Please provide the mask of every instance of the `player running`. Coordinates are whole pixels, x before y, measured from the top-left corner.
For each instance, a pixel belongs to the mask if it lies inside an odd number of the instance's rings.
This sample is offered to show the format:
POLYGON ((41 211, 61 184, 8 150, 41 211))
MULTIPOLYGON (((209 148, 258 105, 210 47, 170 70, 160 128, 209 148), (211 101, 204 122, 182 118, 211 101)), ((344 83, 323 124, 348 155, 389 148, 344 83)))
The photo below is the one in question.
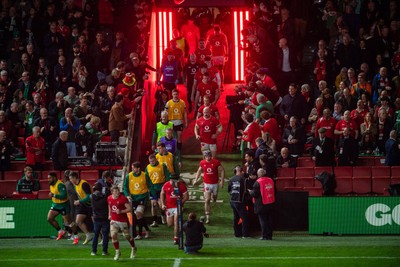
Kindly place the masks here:
POLYGON ((65 231, 61 229, 58 223, 55 219, 60 213, 63 218, 65 225, 69 226, 69 230, 74 234, 73 239, 73 244, 77 244, 79 239, 77 230, 74 222, 72 222, 70 215, 70 207, 66 187, 62 181, 58 180, 57 176, 55 172, 50 172, 47 178, 50 186, 50 191, 49 195, 52 199, 52 205, 48 213, 47 220, 58 232, 58 236, 57 236, 56 240, 60 240, 65 234, 65 231))
POLYGON ((204 184, 204 191, 205 207, 204 205, 206 218, 205 224, 210 224, 210 214, 211 206, 210 204, 211 200, 211 196, 213 197, 213 201, 216 202, 218 197, 218 193, 219 181, 220 179, 220 185, 223 189, 225 176, 225 171, 219 160, 212 158, 212 155, 210 151, 205 151, 204 154, 205 159, 200 162, 200 167, 199 167, 195 177, 194 184, 196 184, 200 178, 201 172, 204 172, 203 180, 204 184), (221 178, 219 178, 219 171, 221 174, 221 178))
POLYGON ((118 186, 113 186, 111 190, 111 195, 107 198, 109 209, 110 230, 111 234, 112 242, 116 251, 115 255, 114 260, 119 260, 121 254, 119 245, 118 234, 121 231, 126 239, 127 239, 131 247, 131 252, 130 259, 135 258, 137 249, 134 241, 129 232, 128 218, 127 213, 132 212, 132 207, 128 199, 124 195, 120 194, 120 190, 118 186))

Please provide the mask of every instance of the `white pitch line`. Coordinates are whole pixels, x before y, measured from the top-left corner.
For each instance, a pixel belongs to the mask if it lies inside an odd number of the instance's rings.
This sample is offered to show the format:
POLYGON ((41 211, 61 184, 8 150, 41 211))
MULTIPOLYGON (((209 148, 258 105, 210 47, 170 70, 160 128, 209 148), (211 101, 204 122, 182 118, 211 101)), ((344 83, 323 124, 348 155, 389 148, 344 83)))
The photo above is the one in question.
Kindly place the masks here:
MULTIPOLYGON (((275 257, 203 257, 202 258, 200 254, 199 257, 189 258, 136 258, 132 261, 144 260, 145 261, 170 260, 175 262, 175 261, 179 260, 179 264, 183 260, 196 260, 200 261, 205 260, 263 260, 273 260, 280 259, 278 260, 297 259, 301 260, 304 259, 340 259, 385 259, 389 260, 394 259, 400 259, 400 257, 384 256, 314 256, 284 257, 279 256, 275 257)), ((1 259, 0 257, 0 262, 30 261, 47 261, 51 260, 60 261, 101 261, 114 260, 110 257, 88 257, 86 258, 45 258, 23 259, 1 259)), ((122 258, 122 260, 132 260, 127 258, 126 259, 122 258)))
POLYGON ((181 260, 182 259, 178 258, 174 260, 174 263, 173 267, 179 267, 181 262, 181 260))

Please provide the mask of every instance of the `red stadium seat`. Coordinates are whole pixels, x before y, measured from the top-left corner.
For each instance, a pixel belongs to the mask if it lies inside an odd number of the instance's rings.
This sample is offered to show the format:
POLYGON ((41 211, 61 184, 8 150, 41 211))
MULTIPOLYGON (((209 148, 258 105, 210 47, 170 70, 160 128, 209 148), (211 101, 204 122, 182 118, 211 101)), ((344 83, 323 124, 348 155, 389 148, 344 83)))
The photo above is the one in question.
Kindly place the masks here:
POLYGON ((294 178, 295 176, 295 170, 297 169, 293 168, 281 168, 277 169, 277 177, 294 178))
POLYGON ((352 167, 346 167, 335 167, 334 171, 336 182, 336 193, 343 194, 348 194, 352 193, 353 189, 352 182, 352 167))
POLYGON ((23 177, 24 173, 23 171, 4 171, 3 175, 3 179, 6 180, 17 181, 23 177))
POLYGON ((285 187, 294 187, 295 185, 295 181, 294 177, 277 177, 275 183, 275 187, 276 185, 277 190, 282 191, 280 190, 284 190, 285 187))
POLYGON ((92 186, 96 183, 97 179, 84 179, 92 186))
POLYGON ((385 158, 383 157, 375 157, 374 160, 375 164, 373 165, 378 166, 384 166, 384 164, 385 158))
POLYGON ((357 194, 366 194, 371 192, 371 167, 369 166, 356 166, 358 167, 353 167, 353 192, 357 194))
POLYGON ((284 191, 304 191, 304 188, 302 187, 286 187, 285 186, 284 191))
POLYGON ((48 160, 45 162, 44 169, 45 170, 54 170, 53 162, 48 160))
POLYGON ((25 167, 26 166, 25 161, 11 161, 10 166, 10 171, 23 171, 25 167))
POLYGON ((314 187, 314 176, 315 176, 313 167, 299 167, 295 169, 297 170, 296 171, 295 186, 298 187, 314 187))
POLYGON ((357 165, 360 166, 371 166, 375 165, 374 157, 359 157, 357 160, 357 165))
POLYGON ((313 167, 315 166, 315 162, 311 159, 313 158, 307 157, 299 157, 297 163, 297 167, 313 167))
POLYGON ((309 196, 322 196, 323 194, 323 189, 319 187, 304 187, 303 190, 308 192, 309 194, 309 196))
POLYGON ((99 177, 99 172, 96 170, 84 170, 80 171, 80 178, 84 180, 93 180, 93 179, 97 180, 99 177))
POLYGON ((51 199, 51 197, 49 197, 50 190, 39 190, 38 193, 38 199, 51 199))
POLYGON ((41 179, 43 180, 47 180, 49 173, 54 172, 56 173, 58 179, 61 179, 62 178, 60 172, 61 171, 55 170, 45 170, 41 172, 41 179))
POLYGON ((40 190, 49 190, 49 184, 47 180, 48 179, 44 180, 43 179, 39 181, 40 185, 40 190))
POLYGON ((11 180, 0 180, 0 195, 1 197, 12 198, 13 194, 13 193, 16 189, 17 183, 17 181, 11 180))
POLYGON ((399 184, 400 182, 400 166, 392 166, 391 169, 391 184, 399 184))
POLYGON ((295 173, 295 168, 279 168, 278 170, 277 168, 277 173, 276 186, 277 190, 282 190, 286 187, 294 187, 295 185, 295 179, 294 181, 295 173))
POLYGON ((391 183, 390 168, 389 166, 375 166, 372 170, 372 192, 378 194, 382 195, 384 192, 384 188, 388 188, 389 184, 391 183))

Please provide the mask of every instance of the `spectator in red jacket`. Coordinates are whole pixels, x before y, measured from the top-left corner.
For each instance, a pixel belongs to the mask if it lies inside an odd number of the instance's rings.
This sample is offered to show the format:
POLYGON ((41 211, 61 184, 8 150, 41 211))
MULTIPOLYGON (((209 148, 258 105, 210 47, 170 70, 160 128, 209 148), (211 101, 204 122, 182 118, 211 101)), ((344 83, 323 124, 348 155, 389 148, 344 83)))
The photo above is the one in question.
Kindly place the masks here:
POLYGON ((45 165, 45 140, 41 137, 40 136, 40 127, 36 126, 32 129, 33 134, 27 138, 25 143, 26 147, 26 165, 30 167, 34 170, 42 171, 43 167, 44 163, 45 165))

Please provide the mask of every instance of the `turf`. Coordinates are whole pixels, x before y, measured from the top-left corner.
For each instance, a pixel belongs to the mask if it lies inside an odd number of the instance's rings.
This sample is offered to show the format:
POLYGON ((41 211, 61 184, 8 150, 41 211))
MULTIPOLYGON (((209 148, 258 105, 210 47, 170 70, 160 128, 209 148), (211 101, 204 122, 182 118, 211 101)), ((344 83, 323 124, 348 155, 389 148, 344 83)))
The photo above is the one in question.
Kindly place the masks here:
MULTIPOLYGON (((240 267, 249 266, 377 266, 400 266, 400 236, 321 236, 309 235, 305 232, 275 232, 273 241, 264 241, 258 240, 259 233, 254 232, 252 239, 239 239, 233 237, 232 222, 232 214, 226 189, 220 190, 219 198, 221 202, 212 205, 211 225, 206 225, 210 238, 204 240, 204 247, 198 255, 187 255, 172 244, 172 229, 162 225, 152 230, 150 239, 136 241, 138 249, 137 258, 133 260, 128 259, 130 252, 128 244, 125 240, 121 241, 122 258, 118 263, 113 260, 114 250, 110 242, 109 247, 110 256, 90 256, 91 246, 87 245, 72 246, 71 241, 63 240, 57 241, 47 238, 0 239, 0 267, 17 266, 31 267, 64 266, 72 267, 89 266, 172 266, 177 267, 200 266, 225 267, 236 266, 240 267)), ((189 211, 194 211, 201 215, 203 214, 203 205, 200 200, 202 195, 201 189, 196 186, 190 188, 192 200, 185 205, 184 216, 186 217, 189 211)), ((200 156, 185 156, 183 163, 183 178, 192 177, 198 167, 200 156)), ((240 163, 239 155, 235 154, 220 155, 221 161, 226 170, 227 178, 231 177, 231 171, 235 165, 240 163)))
POLYGON ((163 238, 136 241, 138 249, 137 258, 133 260, 127 259, 129 252, 127 242, 121 242, 122 252, 122 259, 118 262, 114 262, 112 258, 114 250, 110 247, 110 256, 90 256, 91 246, 74 246, 65 240, 57 241, 49 239, 2 239, 0 247, 0 266, 120 266, 128 266, 133 264, 139 266, 179 266, 209 266, 328 266, 399 266, 400 260, 400 238, 396 236, 346 236, 338 237, 310 236, 302 234, 281 232, 277 234, 273 241, 261 241, 257 239, 248 239, 244 240, 230 237, 216 237, 212 235, 204 243, 204 247, 198 255, 186 255, 172 244, 171 240, 163 238))

